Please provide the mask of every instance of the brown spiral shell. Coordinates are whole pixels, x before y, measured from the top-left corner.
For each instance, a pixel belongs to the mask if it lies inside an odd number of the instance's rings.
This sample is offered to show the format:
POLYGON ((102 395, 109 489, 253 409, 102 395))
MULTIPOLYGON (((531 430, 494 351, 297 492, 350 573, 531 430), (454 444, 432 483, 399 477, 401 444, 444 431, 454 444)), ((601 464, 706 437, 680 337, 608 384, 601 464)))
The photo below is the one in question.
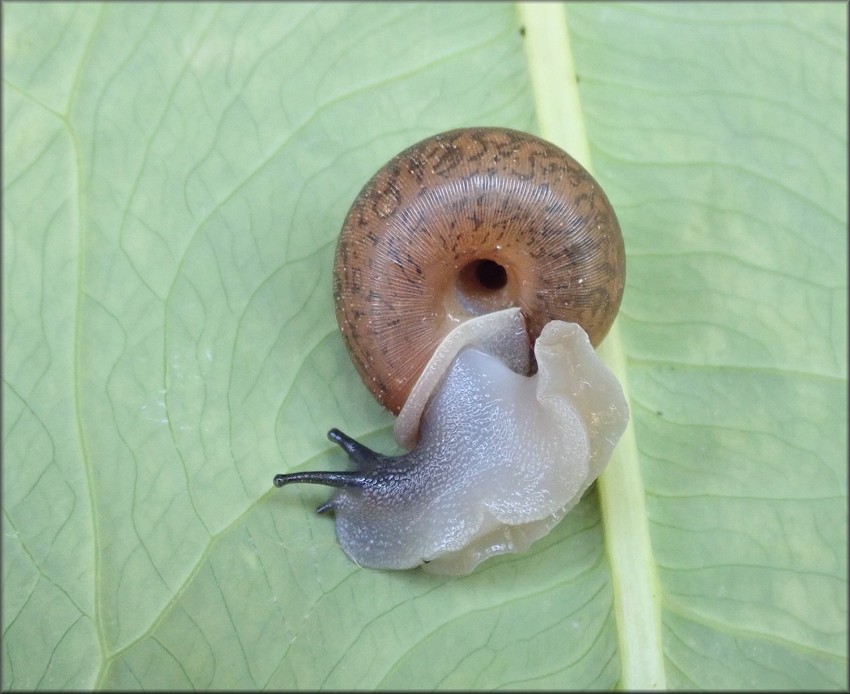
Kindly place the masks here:
POLYGON ((334 271, 334 296, 338 323, 349 352, 366 386, 383 405, 397 414, 437 345, 452 328, 472 316, 514 306, 521 306, 532 341, 548 321, 558 319, 581 324, 595 347, 606 335, 619 309, 625 278, 624 246, 617 218, 604 192, 590 174, 567 153, 536 136, 508 129, 479 127, 454 130, 432 136, 401 152, 377 172, 357 196, 343 224, 336 251, 334 271))

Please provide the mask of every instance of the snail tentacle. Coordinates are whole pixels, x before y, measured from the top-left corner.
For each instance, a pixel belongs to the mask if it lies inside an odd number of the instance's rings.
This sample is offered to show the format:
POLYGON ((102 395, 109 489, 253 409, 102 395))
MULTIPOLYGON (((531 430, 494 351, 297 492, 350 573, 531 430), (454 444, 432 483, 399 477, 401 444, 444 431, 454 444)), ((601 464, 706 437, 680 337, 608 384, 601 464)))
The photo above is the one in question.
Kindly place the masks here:
MULTIPOLYGON (((376 452, 334 427, 327 434, 328 439, 337 444, 348 454, 350 459, 355 463, 355 470, 335 472, 327 471, 311 471, 276 475, 273 480, 275 487, 281 487, 288 484, 301 483, 315 484, 339 488, 364 488, 374 482, 375 471, 392 458, 376 452)), ((327 509, 320 507, 320 513, 327 509)))
POLYGON ((273 479, 274 485, 279 488, 288 484, 303 483, 321 485, 338 488, 362 488, 369 484, 370 479, 356 472, 337 472, 308 471, 299 473, 277 474, 273 479))
POLYGON ((327 434, 328 439, 340 446, 348 455, 350 459, 354 462, 358 470, 362 471, 376 469, 388 456, 378 453, 356 440, 340 431, 339 429, 333 428, 327 434))

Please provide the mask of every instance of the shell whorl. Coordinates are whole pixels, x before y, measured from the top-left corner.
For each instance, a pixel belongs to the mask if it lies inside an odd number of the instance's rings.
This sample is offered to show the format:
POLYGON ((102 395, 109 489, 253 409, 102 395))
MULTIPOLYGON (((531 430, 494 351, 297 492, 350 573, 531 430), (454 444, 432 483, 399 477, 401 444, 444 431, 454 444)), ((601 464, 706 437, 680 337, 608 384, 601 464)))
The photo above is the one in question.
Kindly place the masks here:
POLYGON ((345 220, 337 245, 334 272, 334 294, 337 318, 346 346, 365 384, 381 404, 397 414, 437 345, 452 328, 472 317, 516 305, 522 309, 532 341, 548 321, 557 319, 580 324, 596 346, 609 330, 620 305, 625 279, 625 252, 617 218, 602 188, 580 164, 554 145, 529 134, 502 128, 468 128, 437 134, 401 152, 378 171, 357 196, 345 220))

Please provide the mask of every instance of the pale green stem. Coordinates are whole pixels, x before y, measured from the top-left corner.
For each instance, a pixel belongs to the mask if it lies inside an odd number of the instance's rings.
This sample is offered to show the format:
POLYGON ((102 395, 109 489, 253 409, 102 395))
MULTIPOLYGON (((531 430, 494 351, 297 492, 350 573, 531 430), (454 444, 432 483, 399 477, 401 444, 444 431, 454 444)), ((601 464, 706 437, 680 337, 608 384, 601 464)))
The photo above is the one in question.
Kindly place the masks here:
MULTIPOLYGON (((633 425, 631 420, 612 456, 610 463, 598 481, 608 558, 611 567, 615 613, 617 624, 622 668, 621 685, 623 689, 634 690, 662 689, 666 687, 666 680, 661 629, 661 594, 651 542, 639 457, 633 425)), ((597 352, 620 379, 628 402, 625 356, 616 322, 597 352)))
MULTIPOLYGON (((629 690, 664 689, 666 685, 661 629, 661 595, 651 543, 639 458, 633 426, 630 422, 598 484, 605 530, 606 548, 612 575, 613 597, 621 664, 621 688, 629 690)), ((518 7, 520 20, 525 29, 526 50, 541 136, 563 148, 591 171, 589 142, 586 134, 567 27, 567 13, 563 4, 547 3, 520 3, 518 7)), ((625 355, 616 321, 598 352, 620 380, 628 400, 625 355)))

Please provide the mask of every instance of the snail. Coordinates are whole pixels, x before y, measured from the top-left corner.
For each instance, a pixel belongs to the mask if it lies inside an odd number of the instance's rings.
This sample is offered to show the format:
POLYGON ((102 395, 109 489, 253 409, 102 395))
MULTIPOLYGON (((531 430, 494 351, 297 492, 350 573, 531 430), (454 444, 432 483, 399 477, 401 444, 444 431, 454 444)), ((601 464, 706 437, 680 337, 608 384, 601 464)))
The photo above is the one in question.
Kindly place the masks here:
POLYGON ((550 530, 576 502, 603 469, 629 418, 620 384, 594 352, 615 319, 624 288, 625 256, 619 224, 607 197, 591 175, 564 151, 533 135, 503 128, 469 128, 440 133, 408 148, 384 165, 359 193, 345 219, 335 253, 333 291, 340 332, 362 381, 382 405, 397 415, 394 437, 409 452, 399 456, 380 455, 334 428, 327 436, 346 451, 355 469, 338 472, 301 472, 277 475, 273 484, 312 483, 336 488, 319 512, 334 511, 338 541, 354 562, 374 569, 402 569, 420 566, 437 573, 468 573, 481 561, 496 554, 523 550, 550 530))

